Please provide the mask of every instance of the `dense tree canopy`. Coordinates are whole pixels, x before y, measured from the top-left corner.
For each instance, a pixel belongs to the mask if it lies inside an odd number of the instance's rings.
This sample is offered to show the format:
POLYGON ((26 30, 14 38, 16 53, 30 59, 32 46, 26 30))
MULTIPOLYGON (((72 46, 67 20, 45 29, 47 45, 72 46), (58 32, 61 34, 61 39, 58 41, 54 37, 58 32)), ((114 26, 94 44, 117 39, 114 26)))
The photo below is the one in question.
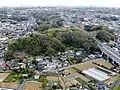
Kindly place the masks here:
POLYGON ((42 21, 38 21, 37 25, 38 23, 38 25, 37 31, 41 31, 39 32, 43 31, 54 28, 59 28, 63 26, 63 20, 59 17, 49 17, 49 19, 42 21))
POLYGON ((101 25, 92 25, 94 26, 85 25, 85 27, 84 27, 86 31, 90 31, 90 32, 94 31, 98 31, 102 30, 109 31, 109 28, 107 26, 101 25))
POLYGON ((60 41, 55 38, 51 39, 49 36, 42 34, 35 34, 33 35, 32 35, 28 37, 21 38, 14 42, 10 43, 9 44, 9 50, 14 51, 12 52, 22 51, 28 53, 32 55, 49 54, 53 54, 57 52, 58 51, 63 51, 64 49, 64 47, 60 41))
POLYGON ((114 42, 115 36, 113 35, 114 34, 107 31, 101 30, 103 31, 99 31, 96 36, 96 38, 103 42, 110 42, 108 41, 113 40, 114 42))
POLYGON ((106 30, 106 31, 110 29, 106 26, 101 25, 95 26, 97 25, 93 26, 90 28, 90 31, 95 31, 102 30, 106 30))
MULTIPOLYGON (((79 29, 59 29, 55 28, 57 29, 50 29, 46 31, 41 33, 33 34, 27 37, 20 38, 16 41, 9 43, 8 48, 8 52, 6 54, 7 56, 5 57, 13 56, 11 55, 15 52, 24 52, 28 54, 36 56, 41 55, 53 55, 57 53, 58 52, 62 52, 66 50, 66 48, 71 47, 80 49, 81 48, 85 50, 88 54, 93 52, 95 51, 97 47, 97 43, 94 41, 92 37, 87 35, 87 34, 83 33, 85 32, 79 29)), ((11 58, 6 58, 9 59, 11 58)))
POLYGON ((85 26, 85 30, 89 31, 93 34, 91 35, 95 35, 96 38, 103 42, 109 42, 111 40, 115 41, 113 40, 115 40, 115 36, 112 31, 110 31, 108 27, 103 25, 96 25, 94 26, 85 26))
POLYGON ((93 39, 92 37, 87 35, 82 31, 66 31, 64 32, 59 32, 57 36, 59 37, 57 38, 61 38, 60 39, 65 46, 70 46, 71 48, 71 46, 75 48, 82 48, 86 51, 89 52, 89 53, 94 51, 95 49, 96 51, 97 45, 97 44, 93 39))

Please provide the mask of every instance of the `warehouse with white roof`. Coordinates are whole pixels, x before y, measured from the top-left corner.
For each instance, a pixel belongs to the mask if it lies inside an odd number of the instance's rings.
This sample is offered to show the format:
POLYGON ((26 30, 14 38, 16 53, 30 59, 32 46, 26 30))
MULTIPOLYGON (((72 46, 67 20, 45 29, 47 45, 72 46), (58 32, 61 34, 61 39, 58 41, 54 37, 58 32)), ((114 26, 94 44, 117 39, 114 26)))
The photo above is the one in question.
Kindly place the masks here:
POLYGON ((89 68, 91 69, 85 70, 84 69, 83 73, 89 76, 90 76, 95 79, 100 81, 104 81, 110 78, 107 73, 106 73, 94 68, 89 68))

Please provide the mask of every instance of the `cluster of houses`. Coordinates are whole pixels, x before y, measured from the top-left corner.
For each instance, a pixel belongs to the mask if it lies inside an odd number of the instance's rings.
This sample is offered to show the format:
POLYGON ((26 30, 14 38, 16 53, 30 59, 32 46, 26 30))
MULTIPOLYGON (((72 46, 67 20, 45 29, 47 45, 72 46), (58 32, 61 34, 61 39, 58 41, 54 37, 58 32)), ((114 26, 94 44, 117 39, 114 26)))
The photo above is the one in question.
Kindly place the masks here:
POLYGON ((53 70, 53 73, 56 69, 68 66, 69 64, 69 63, 68 59, 72 58, 76 58, 74 57, 79 58, 82 53, 82 51, 78 51, 76 52, 72 50, 68 50, 70 51, 67 51, 63 53, 59 52, 56 56, 37 56, 36 59, 37 63, 38 62, 37 66, 40 67, 42 67, 44 73, 45 72, 52 72, 53 70))
POLYGON ((0 62, 0 69, 3 70, 20 70, 22 68, 26 68, 26 67, 30 69, 35 69, 41 72, 41 71, 44 72, 55 72, 56 69, 68 66, 69 64, 69 60, 70 58, 79 59, 81 54, 82 54, 82 51, 76 51, 76 52, 72 50, 69 50, 65 52, 60 52, 55 56, 37 56, 33 59, 38 63, 34 64, 33 65, 32 61, 23 59, 14 59, 11 61, 4 61, 4 60, 2 57, 0 60, 1 64, 0 62))
POLYGON ((21 36, 25 36, 28 35, 33 32, 36 25, 36 19, 30 14, 31 13, 27 11, 29 10, 24 9, 26 10, 17 10, 17 11, 13 9, 11 9, 7 11, 0 12, 0 58, 4 58, 4 56, 8 46, 8 43, 12 40, 20 38, 21 36))
POLYGON ((120 16, 116 13, 119 13, 117 9, 114 9, 114 10, 111 8, 112 9, 108 8, 99 8, 95 7, 94 9, 94 7, 92 8, 88 7, 90 8, 68 8, 64 10, 64 7, 63 10, 60 11, 62 12, 58 12, 61 17, 64 21, 64 27, 71 27, 78 28, 80 26, 80 22, 81 23, 86 26, 100 25, 103 24, 107 26, 112 30, 117 30, 117 32, 120 28, 119 26, 120 24, 120 18, 119 20, 120 16), (108 12, 107 14, 104 12, 108 12))
MULTIPOLYGON (((8 42, 9 42, 12 40, 17 39, 23 36, 26 36, 34 32, 36 27, 37 20, 39 20, 42 18, 38 17, 37 19, 36 15, 39 10, 40 13, 45 12, 49 13, 47 14, 49 15, 60 16, 63 21, 64 27, 76 28, 80 27, 80 24, 92 26, 90 25, 100 25, 102 22, 112 30, 118 30, 120 29, 119 24, 120 26, 120 16, 116 15, 113 15, 111 9, 87 8, 59 8, 51 8, 47 7, 45 8, 41 8, 37 7, 39 8, 30 8, 17 10, 11 9, 4 13, 0 13, 0 71, 19 71, 22 69, 26 69, 26 68, 35 70, 36 72, 35 76, 34 74, 34 79, 37 80, 39 79, 40 75, 40 73, 47 73, 51 72, 54 73, 58 73, 57 70, 58 69, 60 68, 69 66, 70 64, 69 60, 72 58, 73 59, 78 60, 80 59, 83 52, 82 50, 79 51, 69 50, 65 52, 60 52, 54 56, 37 56, 35 57, 35 61, 36 63, 31 62, 33 61, 27 60, 14 59, 11 61, 6 61, 4 60, 4 56, 8 46, 8 42), (108 11, 110 11, 110 14, 107 14, 103 12, 107 10, 108 11)), ((101 54, 97 53, 94 55, 89 55, 88 58, 97 58, 102 57, 101 54)), ((99 89, 98 90, 104 87, 105 87, 102 83, 98 84, 95 86, 99 89)), ((48 85, 57 85, 56 82, 49 82, 48 85)), ((118 40, 118 48, 120 48, 119 43, 120 45, 120 40, 118 40)), ((28 74, 24 73, 26 74, 23 74, 24 77, 28 77, 28 74)), ((43 16, 47 15, 43 13, 45 15, 41 15, 43 16)), ((70 87, 73 89, 76 89, 72 87, 70 87)))

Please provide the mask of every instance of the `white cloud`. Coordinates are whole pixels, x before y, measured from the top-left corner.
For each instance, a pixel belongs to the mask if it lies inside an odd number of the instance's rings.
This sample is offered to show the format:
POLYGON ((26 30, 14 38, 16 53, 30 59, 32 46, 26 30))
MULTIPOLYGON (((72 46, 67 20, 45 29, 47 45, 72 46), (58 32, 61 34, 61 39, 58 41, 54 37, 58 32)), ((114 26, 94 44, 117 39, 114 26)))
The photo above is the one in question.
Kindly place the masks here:
POLYGON ((30 6, 30 5, 33 6, 103 6, 116 7, 120 7, 120 0, 0 0, 0 6, 27 6, 25 5, 30 6))

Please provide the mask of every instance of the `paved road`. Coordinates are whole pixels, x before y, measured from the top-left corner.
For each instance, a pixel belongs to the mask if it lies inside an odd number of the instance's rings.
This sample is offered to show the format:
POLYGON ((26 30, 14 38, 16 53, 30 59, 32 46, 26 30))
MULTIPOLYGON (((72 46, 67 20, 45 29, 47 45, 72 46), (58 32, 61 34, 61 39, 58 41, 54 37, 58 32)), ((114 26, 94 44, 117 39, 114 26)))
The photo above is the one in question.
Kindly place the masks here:
MULTIPOLYGON (((98 45, 101 50, 102 51, 110 57, 112 58, 110 59, 112 59, 118 63, 120 64, 120 53, 117 52, 110 47, 106 45, 105 45, 99 41, 93 36, 89 34, 89 35, 93 37, 93 39, 97 41, 98 43, 98 45)), ((115 86, 113 90, 117 90, 120 85, 120 80, 115 86)))
POLYGON ((105 45, 98 40, 91 34, 87 32, 86 33, 92 37, 92 38, 98 42, 98 45, 101 50, 102 51, 106 53, 110 58, 111 56, 111 60, 112 59, 115 61, 120 65, 120 54, 114 50, 110 47, 106 45, 105 45))
POLYGON ((112 58, 110 59, 112 59, 118 63, 119 65, 120 63, 120 54, 117 52, 113 50, 113 49, 106 45, 101 45, 103 46, 99 45, 99 47, 101 50, 102 51, 110 57, 112 58))
POLYGON ((24 90, 24 87, 27 81, 27 79, 25 79, 19 86, 17 90, 24 90))

